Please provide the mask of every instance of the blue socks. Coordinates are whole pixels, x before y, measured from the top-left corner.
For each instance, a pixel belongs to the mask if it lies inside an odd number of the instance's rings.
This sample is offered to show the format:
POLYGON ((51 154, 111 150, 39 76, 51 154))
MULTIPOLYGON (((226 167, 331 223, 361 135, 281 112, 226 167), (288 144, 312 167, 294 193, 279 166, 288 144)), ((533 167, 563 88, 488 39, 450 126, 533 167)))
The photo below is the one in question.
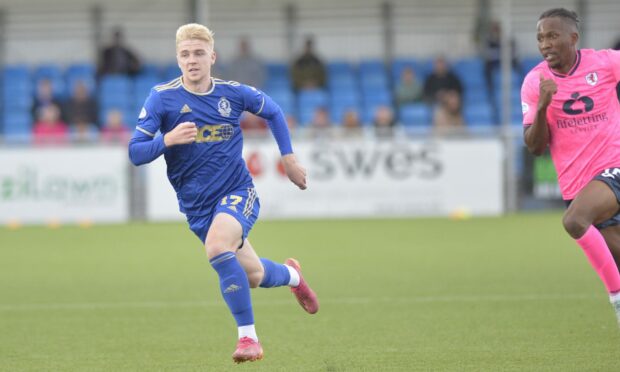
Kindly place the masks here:
POLYGON ((237 326, 254 325, 254 321, 250 293, 250 288, 247 276, 243 268, 239 263, 235 254, 231 252, 225 252, 211 259, 210 263, 219 276, 222 295, 236 321, 237 326))
POLYGON ((290 281, 290 273, 286 266, 282 264, 276 263, 268 259, 264 258, 260 258, 264 268, 264 276, 262 281, 259 287, 268 288, 288 285, 290 281))

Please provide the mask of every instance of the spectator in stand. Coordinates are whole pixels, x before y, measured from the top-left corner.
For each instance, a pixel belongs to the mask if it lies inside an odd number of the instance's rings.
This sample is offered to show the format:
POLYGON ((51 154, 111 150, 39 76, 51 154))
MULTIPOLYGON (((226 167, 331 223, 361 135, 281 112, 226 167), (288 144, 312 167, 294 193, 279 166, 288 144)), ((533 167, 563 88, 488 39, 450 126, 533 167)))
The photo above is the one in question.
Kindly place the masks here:
POLYGON ((96 100, 89 94, 89 90, 84 82, 80 80, 75 83, 72 94, 65 106, 65 114, 67 122, 72 126, 79 122, 97 125, 98 106, 96 100))
MULTIPOLYGON (((494 71, 501 71, 501 24, 494 20, 490 25, 488 34, 484 42, 482 54, 484 61, 484 71, 485 79, 489 100, 493 110, 494 118, 496 123, 500 123, 499 110, 495 95, 494 71)), ((522 71, 516 55, 516 43, 513 37, 510 42, 512 68, 521 75, 522 71)), ((513 82, 514 85, 520 82, 513 82)))
POLYGON ((362 134, 360 117, 358 112, 355 108, 347 109, 343 115, 342 121, 342 125, 343 133, 345 137, 358 136, 362 134))
POLYGON ((113 32, 113 39, 111 44, 102 50, 99 57, 98 76, 102 76, 108 74, 112 74, 135 75, 139 73, 141 68, 141 64, 140 60, 134 52, 129 47, 125 45, 123 29, 117 28, 113 32))
POLYGON ((294 62, 291 70, 293 85, 295 90, 307 89, 324 88, 326 84, 326 69, 324 64, 320 58, 316 54, 314 50, 314 41, 312 37, 306 37, 304 51, 294 62))
POLYGON ((130 133, 123 119, 123 115, 121 111, 116 109, 110 109, 107 113, 105 122, 101 130, 101 138, 103 142, 110 143, 115 143, 126 144, 130 137, 130 133))
POLYGON ((414 70, 410 67, 406 67, 401 71, 401 76, 396 88, 396 102, 399 107, 403 105, 414 103, 421 102, 423 98, 423 87, 417 78, 414 70))
POLYGON ((433 118, 433 132, 438 135, 461 134, 464 130, 464 121, 463 119, 460 95, 455 90, 449 90, 440 93, 438 103, 435 108, 433 118))
POLYGON ((58 106, 54 104, 49 104, 41 107, 37 113, 37 120, 35 123, 33 130, 33 137, 34 143, 38 145, 57 144, 64 144, 68 142, 68 127, 62 120, 60 114, 60 110, 58 106))
POLYGON ((388 138, 393 136, 394 128, 396 124, 395 116, 393 110, 390 106, 384 105, 380 105, 375 111, 373 121, 373 125, 375 129, 375 133, 377 137, 384 138, 388 138))
POLYGON ((267 75, 267 71, 263 61, 253 54, 249 42, 247 38, 244 37, 239 40, 239 53, 230 63, 228 67, 228 76, 229 80, 232 80, 261 89, 264 87, 264 83, 267 75))
POLYGON ((331 133, 330 132, 330 128, 332 128, 332 124, 328 110, 324 107, 321 106, 316 108, 314 112, 309 126, 310 130, 311 137, 320 138, 328 137, 331 133))
POLYGON ((434 62, 433 72, 429 75, 425 81, 424 88, 424 97, 427 103, 432 105, 436 104, 439 98, 439 94, 444 91, 453 91, 457 92, 459 96, 462 96, 463 88, 460 80, 449 68, 446 59, 440 56, 434 62))
MULTIPOLYGON (((53 86, 52 81, 48 79, 42 79, 38 81, 36 91, 31 109, 31 113, 33 117, 38 117, 40 109, 46 106, 51 105, 55 105, 57 109, 62 107, 62 103, 58 99, 54 97, 53 86)), ((62 111, 59 111, 62 118, 62 111)))

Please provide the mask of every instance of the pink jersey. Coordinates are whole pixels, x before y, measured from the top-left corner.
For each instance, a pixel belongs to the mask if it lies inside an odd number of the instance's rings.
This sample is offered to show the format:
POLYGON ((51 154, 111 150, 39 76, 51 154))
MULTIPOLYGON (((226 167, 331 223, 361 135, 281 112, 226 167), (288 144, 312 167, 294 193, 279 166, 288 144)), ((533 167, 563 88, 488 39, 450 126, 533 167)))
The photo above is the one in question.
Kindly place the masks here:
POLYGON ((547 110, 547 118, 550 136, 550 151, 558 176, 558 181, 562 195, 565 200, 572 200, 584 186, 605 169, 620 166, 620 106, 616 92, 616 86, 620 78, 620 51, 580 49, 575 64, 565 76, 550 69, 544 60, 528 73, 524 80, 521 93, 523 114, 523 122, 525 126, 533 124, 535 118, 539 96, 539 86, 541 73, 546 79, 552 78, 556 83, 558 90, 547 110))

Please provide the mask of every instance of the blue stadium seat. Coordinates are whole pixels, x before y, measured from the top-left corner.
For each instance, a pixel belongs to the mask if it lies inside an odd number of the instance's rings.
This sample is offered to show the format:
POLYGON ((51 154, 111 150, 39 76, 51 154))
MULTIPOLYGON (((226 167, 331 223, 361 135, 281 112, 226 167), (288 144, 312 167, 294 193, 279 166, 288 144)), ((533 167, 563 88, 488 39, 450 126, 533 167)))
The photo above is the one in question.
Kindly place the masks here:
POLYGON ((9 84, 3 86, 3 106, 5 111, 16 110, 30 110, 32 106, 33 102, 33 95, 28 91, 19 91, 11 89, 9 84))
POLYGON ((159 65, 158 64, 150 63, 146 63, 142 65, 139 75, 138 76, 138 77, 145 76, 151 76, 155 77, 156 80, 161 80, 161 69, 159 65))
POLYGON ((281 107, 285 114, 295 115, 296 112, 295 107, 295 96, 290 88, 285 89, 281 89, 273 91, 269 94, 272 99, 281 107))
POLYGON ((406 104, 399 108, 398 112, 398 116, 401 123, 405 126, 431 126, 432 122, 432 114, 430 109, 427 104, 422 103, 406 104))
POLYGON ((388 89, 389 85, 387 75, 384 71, 382 72, 370 72, 361 74, 360 81, 362 90, 366 91, 370 90, 383 89, 388 89))
POLYGON ((483 61, 479 58, 469 58, 467 59, 462 59, 457 61, 452 65, 452 69, 462 81, 466 89, 485 89, 485 84, 483 61))
POLYGON ((392 105, 393 99, 391 91, 384 89, 373 89, 369 90, 365 90, 362 92, 363 96, 363 101, 365 105, 392 105))
POLYGON ((486 102, 482 102, 477 104, 465 105, 463 107, 463 113, 464 119, 467 125, 472 125, 476 126, 485 125, 494 125, 492 107, 486 102))
POLYGON ((413 69, 416 74, 417 79, 422 83, 432 70, 432 61, 424 59, 398 58, 393 61, 392 66, 392 78, 395 83, 399 81, 402 71, 405 67, 409 67, 413 69))
POLYGON ((172 63, 170 63, 165 66, 163 70, 163 80, 166 81, 172 80, 178 77, 182 74, 176 62, 172 63))
POLYGON ((285 75, 280 75, 278 76, 274 76, 273 78, 269 78, 265 83, 264 91, 269 94, 270 92, 285 89, 291 89, 292 85, 289 77, 285 75))
POLYGON ((95 76, 96 72, 96 68, 94 64, 86 62, 80 63, 74 63, 68 66, 64 74, 68 77, 73 75, 80 76, 95 76))
POLYGON ((526 74, 542 61, 542 57, 539 55, 537 56, 532 56, 524 58, 521 61, 521 66, 524 74, 526 74))
POLYGON ((4 125, 3 131, 5 136, 13 136, 20 137, 31 134, 33 120, 29 110, 19 110, 15 109, 13 110, 5 110, 3 117, 4 125))
POLYGON ((25 65, 8 65, 3 67, 3 79, 6 79, 11 77, 20 78, 30 79, 30 72, 27 66, 25 65))
POLYGON ((361 112, 359 105, 354 103, 353 104, 349 104, 338 102, 332 102, 330 109, 330 117, 332 121, 336 126, 342 124, 345 113, 351 110, 353 110, 359 113, 361 112))
POLYGON ((63 79, 63 74, 62 69, 59 65, 52 63, 44 63, 46 64, 41 64, 34 69, 34 79, 37 80, 44 78, 53 80, 58 79, 63 79))
POLYGON ((306 89, 300 91, 298 95, 298 107, 299 118, 300 124, 304 125, 310 122, 315 110, 319 107, 328 107, 328 97, 327 93, 323 90, 319 89, 306 89))
POLYGON ((386 74, 386 67, 384 61, 371 59, 369 60, 362 60, 359 65, 359 71, 361 76, 368 74, 386 74))
POLYGON ((289 78, 289 69, 287 64, 283 63, 274 62, 270 62, 265 65, 268 75, 268 80, 282 78, 282 77, 289 78))
POLYGON ((351 63, 344 61, 331 61, 327 63, 327 70, 328 76, 337 75, 353 75, 355 72, 355 68, 351 63))
POLYGON ((78 63, 70 65, 65 72, 65 76, 67 87, 68 94, 70 97, 74 89, 74 88, 78 81, 82 81, 86 85, 88 89, 90 94, 95 94, 96 88, 95 70, 96 70, 94 65, 89 63, 78 63))
POLYGON ((160 83, 160 79, 155 75, 141 74, 134 79, 134 102, 136 107, 141 107, 150 93, 151 89, 159 83, 160 83))

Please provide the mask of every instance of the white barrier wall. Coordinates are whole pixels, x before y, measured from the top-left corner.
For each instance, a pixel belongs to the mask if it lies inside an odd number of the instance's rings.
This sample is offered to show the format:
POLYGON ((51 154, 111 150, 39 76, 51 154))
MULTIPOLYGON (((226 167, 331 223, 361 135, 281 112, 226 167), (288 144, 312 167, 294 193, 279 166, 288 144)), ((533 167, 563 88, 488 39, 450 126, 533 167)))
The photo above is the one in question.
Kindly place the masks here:
POLYGON ((128 169, 127 150, 123 147, 91 147, 87 148, 9 148, 0 150, 0 223, 37 223, 124 222, 128 220, 128 190, 127 183, 128 169))
MULTIPOLYGON (((257 143, 246 143, 244 155, 254 178, 261 204, 261 218, 331 217, 433 216, 444 216, 463 213, 475 215, 500 215, 503 211, 503 146, 496 139, 480 140, 396 141, 365 141, 360 139, 353 141, 299 143, 295 143, 295 153, 308 172, 308 190, 300 191, 286 178, 278 164, 279 155, 275 142, 257 143)), ((182 219, 173 190, 166 178, 163 158, 147 166, 147 219, 155 220, 182 219)))

